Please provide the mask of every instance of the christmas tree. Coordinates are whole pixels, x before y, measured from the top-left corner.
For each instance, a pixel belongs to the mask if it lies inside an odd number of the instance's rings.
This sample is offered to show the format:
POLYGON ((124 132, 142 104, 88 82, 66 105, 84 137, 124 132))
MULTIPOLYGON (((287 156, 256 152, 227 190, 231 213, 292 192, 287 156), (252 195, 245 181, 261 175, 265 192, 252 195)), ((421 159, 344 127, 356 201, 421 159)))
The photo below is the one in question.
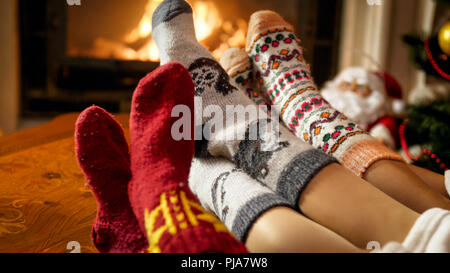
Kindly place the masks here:
MULTIPOLYGON (((412 160, 414 164, 442 174, 450 167, 450 100, 439 100, 429 103, 407 106, 407 113, 408 117, 405 122, 400 134, 403 149, 407 155, 412 160), (422 151, 421 154, 415 157, 410 156, 407 148, 413 145, 420 145, 422 151)), ((443 18, 445 23, 440 26, 439 31, 427 37, 424 35, 405 35, 402 40, 410 46, 411 52, 412 60, 416 67, 423 70, 429 76, 444 82, 450 81, 450 23, 449 18, 443 18)), ((438 8, 449 8, 450 1, 446 0, 437 1, 438 8)))

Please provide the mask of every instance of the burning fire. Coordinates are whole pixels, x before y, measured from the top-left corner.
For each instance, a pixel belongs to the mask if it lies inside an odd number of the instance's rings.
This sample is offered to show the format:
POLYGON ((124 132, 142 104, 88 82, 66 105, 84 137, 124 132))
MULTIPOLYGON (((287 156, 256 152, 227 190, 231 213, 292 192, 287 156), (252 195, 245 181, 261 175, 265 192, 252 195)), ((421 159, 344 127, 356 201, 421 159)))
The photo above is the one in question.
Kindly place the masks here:
MULTIPOLYGON (((193 8, 193 14, 197 40, 207 47, 211 51, 215 58, 219 59, 223 52, 230 47, 244 47, 247 24, 244 20, 238 19, 233 23, 229 21, 223 21, 220 13, 216 5, 212 1, 196 0, 191 0, 190 3, 193 8), (212 50, 206 43, 206 40, 212 36, 217 31, 221 34, 216 36, 220 39, 220 45, 212 50)), ((144 10, 144 13, 138 25, 123 38, 123 41, 113 41, 101 38, 97 38, 94 44, 97 57, 115 58, 127 60, 152 61, 155 62, 159 61, 159 52, 155 42, 151 36, 152 28, 152 15, 155 10, 163 0, 148 0, 144 10)))

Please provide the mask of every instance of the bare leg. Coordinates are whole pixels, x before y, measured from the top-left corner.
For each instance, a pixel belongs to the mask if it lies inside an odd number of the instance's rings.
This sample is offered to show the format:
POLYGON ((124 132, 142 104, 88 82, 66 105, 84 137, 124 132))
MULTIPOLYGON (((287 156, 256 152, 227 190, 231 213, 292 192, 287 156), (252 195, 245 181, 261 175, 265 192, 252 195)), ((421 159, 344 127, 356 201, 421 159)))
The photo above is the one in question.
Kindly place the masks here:
POLYGON ((445 180, 444 176, 426 169, 413 165, 407 164, 408 168, 419 177, 429 186, 444 196, 448 198, 449 198, 449 195, 445 187, 445 180))
POLYGON ((365 174, 364 179, 368 181, 373 185, 388 195, 412 209, 420 213, 422 213, 428 209, 437 207, 449 210, 450 208, 450 200, 446 198, 422 181, 422 179, 412 172, 408 166, 404 163, 396 161, 382 160, 371 165, 365 174))
POLYGON ((313 178, 301 195, 299 202, 299 207, 306 216, 318 223, 336 232, 360 248, 365 248, 370 241, 377 241, 382 245, 391 241, 402 242, 417 219, 419 214, 391 198, 362 179, 354 175, 343 167, 336 164, 331 164, 325 168, 313 178))
POLYGON ((359 249, 342 237, 320 225, 310 220, 293 210, 286 207, 276 207, 263 214, 254 224, 250 230, 246 242, 246 246, 251 252, 262 253, 266 252, 289 253, 300 253, 304 252, 313 253, 350 253, 367 252, 359 249))

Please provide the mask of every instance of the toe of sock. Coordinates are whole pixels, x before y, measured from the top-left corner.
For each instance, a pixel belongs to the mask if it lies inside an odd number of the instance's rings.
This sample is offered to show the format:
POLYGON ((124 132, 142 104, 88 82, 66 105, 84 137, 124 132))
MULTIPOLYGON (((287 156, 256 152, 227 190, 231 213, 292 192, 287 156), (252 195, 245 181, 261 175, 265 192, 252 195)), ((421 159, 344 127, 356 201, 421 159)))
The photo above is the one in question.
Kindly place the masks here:
POLYGON ((186 1, 182 0, 164 0, 158 7, 153 14, 152 19, 152 25, 154 29, 161 23, 169 21, 175 17, 183 13, 192 13, 192 9, 190 5, 186 1))
POLYGON ((249 57, 245 51, 245 50, 242 49, 232 48, 224 52, 221 58, 220 62, 222 66, 228 74, 231 74, 240 70, 251 66, 251 62, 249 57))
POLYGON ((96 106, 92 106, 81 113, 76 123, 75 139, 76 153, 79 164, 86 173, 90 174, 101 166, 102 169, 107 169, 110 167, 116 169, 117 166, 129 166, 128 145, 125 138, 122 127, 118 124, 110 114, 100 107, 96 106), (115 166, 110 166, 109 167, 109 163, 115 166))
POLYGON ((179 63, 173 62, 159 67, 145 77, 141 80, 133 95, 131 116, 132 120, 135 118, 141 119, 143 115, 153 115, 154 113, 160 111, 159 116, 164 114, 169 118, 171 114, 172 108, 177 105, 186 105, 193 108, 194 86, 191 76, 185 67, 179 63))
POLYGON ((193 130, 189 131, 191 135, 189 139, 183 138, 177 142, 172 134, 172 127, 175 122, 179 122, 180 117, 172 117, 172 112, 175 106, 182 106, 184 109, 189 108, 190 113, 183 112, 183 118, 187 118, 189 122, 186 126, 194 124, 193 114, 194 112, 194 85, 188 70, 178 63, 169 63, 158 68, 144 78, 140 83, 133 96, 132 106, 130 120, 130 132, 132 151, 131 155, 132 167, 141 164, 148 164, 148 162, 157 162, 167 164, 178 167, 181 166, 189 167, 194 151, 194 145, 192 141, 193 134, 193 130), (162 158, 167 160, 163 162, 162 158))
POLYGON ((255 36, 273 27, 280 26, 284 26, 290 29, 293 29, 292 25, 286 22, 278 13, 268 10, 261 10, 263 11, 258 11, 252 14, 250 18, 248 31, 247 36, 246 50, 249 51, 253 43, 255 36))

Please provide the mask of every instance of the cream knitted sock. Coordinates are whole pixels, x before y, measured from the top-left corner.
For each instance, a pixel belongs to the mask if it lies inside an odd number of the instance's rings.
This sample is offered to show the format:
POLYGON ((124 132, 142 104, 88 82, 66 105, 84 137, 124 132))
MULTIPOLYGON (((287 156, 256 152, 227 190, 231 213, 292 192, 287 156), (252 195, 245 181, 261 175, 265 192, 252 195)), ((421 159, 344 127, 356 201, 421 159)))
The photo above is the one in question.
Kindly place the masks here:
POLYGON ((382 159, 403 160, 400 156, 381 144, 366 133, 344 115, 334 109, 321 96, 311 76, 309 67, 304 60, 299 41, 294 34, 293 27, 283 20, 277 13, 270 11, 261 11, 253 14, 250 19, 246 50, 253 62, 257 80, 262 80, 262 91, 273 105, 272 110, 278 112, 281 119, 292 132, 304 141, 330 155, 334 156, 346 167, 361 177, 368 167, 375 162, 382 159))
POLYGON ((271 105, 265 98, 265 95, 260 92, 259 82, 257 82, 254 71, 253 63, 247 53, 243 49, 231 48, 223 53, 221 58, 220 63, 231 79, 231 82, 237 87, 244 91, 251 100, 257 105, 266 105, 270 111, 271 105))

